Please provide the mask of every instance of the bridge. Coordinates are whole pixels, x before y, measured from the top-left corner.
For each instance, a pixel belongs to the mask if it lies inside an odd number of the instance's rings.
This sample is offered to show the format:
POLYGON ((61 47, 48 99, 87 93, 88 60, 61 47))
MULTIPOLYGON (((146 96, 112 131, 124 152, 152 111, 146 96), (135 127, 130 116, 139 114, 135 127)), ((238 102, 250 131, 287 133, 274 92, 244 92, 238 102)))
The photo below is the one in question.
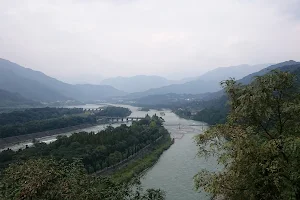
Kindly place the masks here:
POLYGON ((99 111, 103 110, 103 108, 84 108, 83 111, 99 111))
POLYGON ((138 121, 144 119, 144 117, 101 117, 96 121, 100 121, 105 120, 112 123, 117 122, 122 122, 127 121, 125 122, 134 121, 138 121))

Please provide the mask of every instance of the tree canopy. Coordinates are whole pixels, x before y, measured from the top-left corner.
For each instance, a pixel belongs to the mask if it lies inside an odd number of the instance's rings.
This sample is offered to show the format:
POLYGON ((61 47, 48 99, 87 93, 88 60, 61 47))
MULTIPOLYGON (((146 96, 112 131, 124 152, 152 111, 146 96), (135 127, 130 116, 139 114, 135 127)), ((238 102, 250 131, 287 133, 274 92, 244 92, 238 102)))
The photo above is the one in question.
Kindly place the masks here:
POLYGON ((124 125, 114 128, 110 126, 104 130, 97 133, 88 133, 84 132, 72 134, 70 137, 63 136, 59 136, 55 142, 49 144, 36 142, 34 146, 15 152, 9 149, 0 153, 0 199, 10 200, 18 200, 22 199, 27 200, 58 200, 62 199, 69 200, 87 200, 91 199, 112 200, 162 200, 166 197, 163 191, 154 189, 143 191, 139 184, 139 181, 133 178, 155 162, 163 150, 171 145, 171 139, 169 133, 162 125, 163 119, 155 115, 151 117, 147 115, 145 119, 135 122, 130 126, 124 125), (117 180, 110 177, 103 177, 97 176, 94 172, 105 170, 111 166, 115 169, 116 164, 128 160, 130 156, 135 155, 147 147, 149 151, 150 158, 145 157, 145 162, 141 162, 137 168, 126 170, 118 173, 117 180))
POLYGON ((132 155, 137 153, 148 145, 156 142, 160 138, 165 137, 166 140, 170 140, 169 133, 162 125, 162 119, 155 115, 151 117, 147 115, 145 119, 135 122, 130 126, 124 125, 114 128, 110 126, 105 129, 97 133, 91 132, 89 133, 85 132, 75 133, 68 137, 66 136, 58 136, 56 141, 49 144, 43 143, 37 143, 32 147, 15 152, 9 149, 0 153, 0 170, 8 166, 10 163, 27 160, 32 158, 49 157, 53 157, 59 160, 64 159, 71 162, 75 158, 80 159, 89 173, 92 173, 98 171, 116 164, 132 155))
POLYGON ((58 161, 51 159, 33 159, 20 164, 13 164, 8 168, 4 172, 1 176, 0 183, 0 199, 11 200, 82 200, 163 200, 165 196, 164 192, 158 189, 151 189, 144 191, 139 186, 137 181, 129 184, 124 183, 120 184, 113 183, 109 178, 99 177, 87 175, 81 163, 75 160, 72 164, 62 161, 58 161))
POLYGON ((102 116, 119 117, 124 117, 128 116, 132 113, 130 109, 122 107, 109 106, 104 108, 95 114, 98 116, 102 116))
POLYGON ((299 117, 300 113, 300 96, 299 89, 295 83, 295 76, 287 72, 274 71, 266 75, 257 78, 250 84, 245 86, 237 83, 235 80, 227 80, 223 84, 229 98, 230 111, 225 124, 215 126, 197 137, 197 142, 200 149, 199 153, 203 156, 213 155, 218 157, 219 164, 224 168, 219 172, 212 172, 205 170, 200 171, 195 177, 195 182, 198 189, 203 188, 207 192, 211 193, 215 197, 220 197, 223 199, 266 199, 300 199, 300 172, 299 168, 300 164, 300 121, 299 117))
POLYGON ((109 106, 99 111, 93 112, 86 112, 81 108, 53 108, 49 107, 41 108, 32 108, 20 111, 15 111, 8 113, 0 113, 0 138, 4 138, 14 136, 23 135, 40 132, 63 128, 79 125, 86 124, 96 124, 98 119, 104 117, 125 117, 131 114, 131 112, 128 108, 118 107, 109 106))

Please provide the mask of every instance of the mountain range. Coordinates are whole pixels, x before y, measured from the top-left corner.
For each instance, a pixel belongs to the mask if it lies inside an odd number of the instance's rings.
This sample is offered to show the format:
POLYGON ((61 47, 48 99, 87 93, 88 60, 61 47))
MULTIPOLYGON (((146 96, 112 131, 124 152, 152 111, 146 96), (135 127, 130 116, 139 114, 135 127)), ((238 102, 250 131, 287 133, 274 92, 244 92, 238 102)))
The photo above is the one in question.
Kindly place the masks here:
POLYGON ((75 99, 81 101, 88 101, 99 100, 115 96, 121 96, 127 94, 124 92, 116 89, 111 86, 105 85, 100 85, 80 84, 76 85, 68 84, 48 76, 41 72, 26 68, 19 65, 3 59, 0 59, 0 89, 8 91, 19 94, 28 99, 44 102, 62 101, 75 99))
POLYGON ((251 83, 252 80, 257 76, 261 76, 266 74, 273 70, 278 69, 282 71, 292 71, 298 67, 299 62, 293 61, 294 60, 291 60, 287 61, 276 64, 271 65, 261 70, 250 74, 246 76, 239 80, 237 81, 243 84, 247 84, 251 83), (287 68, 287 66, 295 66, 291 68, 287 68))
MULTIPOLYGON (((195 101, 191 103, 187 103, 186 107, 190 107, 194 110, 201 110, 197 114, 195 119, 197 120, 206 122, 210 124, 223 123, 226 121, 226 116, 229 111, 229 107, 227 103, 228 99, 223 90, 218 92, 207 96, 203 99, 195 101)), ((296 62, 292 60, 280 63, 268 67, 255 73, 250 74, 241 79, 236 81, 244 85, 250 84, 254 79, 255 77, 265 75, 273 70, 277 70, 289 72, 295 74, 295 83, 300 87, 300 62, 296 62)))
MULTIPOLYGON (((273 64, 256 72, 249 74, 246 76, 240 79, 236 79, 237 81, 238 82, 245 85, 251 83, 252 81, 255 77, 264 75, 272 71, 272 70, 276 70, 276 69, 284 71, 288 71, 292 72, 296 69, 299 64, 300 63, 292 60, 288 60, 290 61, 280 62, 282 63, 273 64), (288 67, 289 66, 291 67, 288 67)), ((209 100, 221 97, 223 94, 224 96, 224 90, 218 90, 220 91, 210 93, 203 98, 203 100, 209 100)))
POLYGON ((0 89, 0 108, 5 107, 26 107, 37 106, 41 105, 40 103, 36 102, 33 101, 25 98, 19 94, 17 93, 13 93, 3 90, 0 89))
POLYGON ((16 95, 20 98, 24 98, 24 102, 31 100, 34 102, 51 102, 73 100, 88 102, 89 101, 105 100, 117 97, 121 97, 125 99, 135 99, 152 95, 162 98, 160 95, 172 94, 185 94, 194 95, 201 94, 201 97, 208 96, 220 96, 218 93, 222 94, 219 83, 221 81, 233 77, 240 79, 241 83, 247 83, 255 76, 264 74, 273 69, 283 66, 298 63, 294 61, 289 61, 275 65, 266 64, 258 65, 243 65, 227 67, 221 67, 210 71, 200 76, 177 81, 171 80, 158 76, 148 76, 142 75, 131 77, 117 77, 104 80, 101 85, 83 84, 69 84, 48 76, 44 73, 23 67, 17 64, 4 59, 0 59, 0 89, 7 94, 16 95))
POLYGON ((101 83, 105 85, 109 85, 112 86, 117 89, 128 92, 129 93, 140 92, 153 88, 157 88, 169 85, 173 83, 175 81, 172 81, 160 76, 159 76, 158 76, 136 75, 138 76, 128 77, 116 77, 103 80, 101 83))
POLYGON ((171 93, 182 94, 198 94, 211 92, 215 92, 221 89, 220 82, 227 79, 231 77, 238 79, 243 77, 251 73, 255 72, 264 68, 271 64, 261 64, 259 65, 242 65, 226 67, 220 67, 210 71, 198 77, 193 78, 196 80, 188 81, 184 83, 178 84, 173 84, 157 88, 153 88, 142 92, 132 93, 127 96, 129 98, 136 98, 143 97, 151 95, 159 95, 171 93))

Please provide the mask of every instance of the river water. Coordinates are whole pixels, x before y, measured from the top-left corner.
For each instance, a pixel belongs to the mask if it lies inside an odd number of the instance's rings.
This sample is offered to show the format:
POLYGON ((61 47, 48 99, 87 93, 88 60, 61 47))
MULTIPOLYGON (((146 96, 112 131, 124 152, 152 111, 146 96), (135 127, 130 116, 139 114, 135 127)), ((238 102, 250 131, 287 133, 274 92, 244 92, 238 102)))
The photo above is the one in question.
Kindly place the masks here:
MULTIPOLYGON (((165 121, 164 125, 170 133, 172 138, 175 138, 175 143, 166 151, 162 155, 154 166, 146 171, 141 180, 142 185, 145 189, 150 188, 159 188, 165 191, 167 200, 207 200, 211 197, 203 192, 198 192, 194 190, 193 176, 202 169, 217 170, 217 163, 214 158, 206 159, 197 157, 197 147, 194 141, 194 137, 198 134, 201 134, 206 128, 205 124, 200 122, 180 118, 169 110, 164 110, 164 116, 162 116, 165 121)), ((131 117, 144 117, 147 113, 150 115, 156 114, 161 117, 161 111, 155 110, 151 110, 147 112, 141 111, 136 106, 110 104, 108 105, 120 106, 129 108, 132 112, 131 117)), ((89 132, 92 131, 97 132, 104 129, 109 125, 105 124, 61 134, 62 135, 70 135, 74 132, 85 131, 89 132)), ((40 138, 39 141, 49 143, 55 140, 56 136, 48 136, 50 137, 40 138)), ((16 145, 9 148, 15 149, 24 148, 25 145, 32 145, 31 141, 16 145)), ((92 108, 98 108, 106 105, 97 105, 91 104, 89 105, 79 106, 77 107, 92 108)), ((113 126, 118 126, 121 124, 113 124, 113 126)))

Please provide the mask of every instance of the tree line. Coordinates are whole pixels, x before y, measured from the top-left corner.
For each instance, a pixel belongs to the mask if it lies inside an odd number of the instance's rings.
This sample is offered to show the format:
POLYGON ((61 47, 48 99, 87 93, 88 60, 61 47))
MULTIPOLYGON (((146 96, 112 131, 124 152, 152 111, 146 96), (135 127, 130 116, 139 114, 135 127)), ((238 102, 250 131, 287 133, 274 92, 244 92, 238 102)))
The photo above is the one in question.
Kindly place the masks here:
POLYGON ((131 111, 127 108, 117 107, 107 107, 101 110, 94 113, 84 112, 83 108, 74 108, 70 109, 66 108, 53 108, 47 107, 45 108, 35 108, 29 109, 22 111, 16 111, 9 113, 4 113, 0 114, 0 138, 4 138, 8 137, 28 134, 45 131, 63 128, 84 124, 95 124, 98 118, 105 116, 120 116, 124 117, 130 115, 131 111))
POLYGON ((59 160, 63 159, 71 161, 75 158, 82 160, 84 166, 89 173, 92 173, 113 165, 123 160, 136 153, 148 145, 155 142, 159 137, 168 137, 168 132, 162 125, 162 119, 155 115, 151 117, 147 116, 145 119, 135 122, 130 126, 124 125, 114 128, 110 126, 104 130, 97 133, 92 132, 88 133, 85 132, 75 133, 69 137, 63 136, 59 136, 56 141, 49 144, 41 143, 36 143, 33 147, 15 152, 9 149, 0 153, 0 168, 4 168, 11 163, 18 161, 27 160, 31 158, 44 157, 53 157, 59 160))
POLYGON ((7 113, 1 113, 0 116, 0 125, 15 124, 21 123, 25 123, 31 121, 35 121, 62 117, 66 115, 72 115, 76 114, 83 113, 83 109, 81 108, 74 108, 70 109, 66 108, 58 108, 47 107, 43 108, 33 108, 20 111, 15 111, 7 113))
POLYGON ((227 115, 228 115, 229 111, 229 106, 227 105, 228 97, 224 94, 222 97, 210 100, 211 101, 197 101, 189 103, 182 107, 173 109, 176 114, 181 117, 191 119, 193 120, 205 122, 211 125, 220 124, 225 123, 227 115))
POLYGON ((103 116, 120 117, 124 117, 128 116, 132 113, 130 109, 122 107, 108 106, 96 113, 97 116, 103 116))
MULTIPOLYGON (((74 134, 69 137, 62 136, 57 138, 55 142, 48 144, 35 142, 34 146, 15 152, 9 149, 0 153, 0 199, 29 199, 33 200, 44 199, 49 199, 56 200, 65 199, 84 200, 88 199, 121 200, 161 200, 165 199, 165 193, 159 189, 149 189, 145 191, 139 186, 139 181, 135 179, 131 181, 119 182, 115 182, 109 177, 101 177, 88 174, 109 166, 110 166, 130 156, 149 144, 155 143, 157 139, 164 138, 168 142, 159 148, 165 148, 169 145, 170 139, 169 133, 162 125, 163 119, 155 115, 151 117, 147 115, 145 119, 135 122, 130 126, 122 125, 116 128, 110 127, 97 133, 89 133, 83 132, 74 134)), ((146 164, 153 163, 152 158, 161 151, 157 151, 148 159, 146 164)), ((128 172, 124 172, 127 178, 128 172)))

